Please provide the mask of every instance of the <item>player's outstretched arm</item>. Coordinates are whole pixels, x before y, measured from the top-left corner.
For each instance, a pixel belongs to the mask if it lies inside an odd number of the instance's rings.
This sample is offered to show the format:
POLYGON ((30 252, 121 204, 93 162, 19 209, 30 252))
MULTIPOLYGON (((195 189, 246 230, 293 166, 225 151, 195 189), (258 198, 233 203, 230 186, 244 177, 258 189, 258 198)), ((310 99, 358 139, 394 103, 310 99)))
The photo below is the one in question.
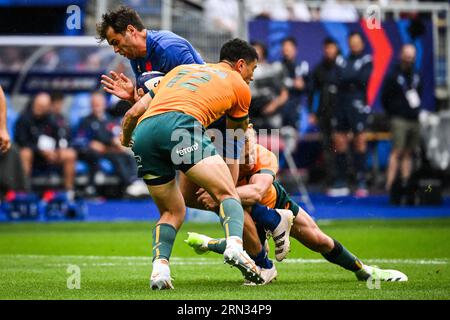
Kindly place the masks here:
POLYGON ((140 99, 127 111, 122 120, 122 130, 120 138, 121 142, 123 146, 129 147, 132 133, 137 124, 138 120, 145 112, 150 104, 152 98, 150 94, 146 94, 140 99))
POLYGON ((133 104, 136 102, 135 97, 135 90, 133 82, 127 77, 122 73, 119 76, 115 71, 110 71, 111 77, 102 74, 102 78, 101 82, 104 86, 104 90, 109 93, 112 94, 121 99, 126 100, 133 104))

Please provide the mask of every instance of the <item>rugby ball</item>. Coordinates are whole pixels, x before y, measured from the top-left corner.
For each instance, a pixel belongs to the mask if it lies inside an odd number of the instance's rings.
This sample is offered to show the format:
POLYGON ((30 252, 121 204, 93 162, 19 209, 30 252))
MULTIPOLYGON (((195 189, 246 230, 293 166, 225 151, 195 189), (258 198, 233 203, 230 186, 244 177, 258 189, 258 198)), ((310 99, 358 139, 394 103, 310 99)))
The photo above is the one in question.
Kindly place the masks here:
POLYGON ((142 88, 145 93, 147 93, 152 89, 157 87, 164 76, 165 74, 158 71, 149 71, 151 72, 146 72, 141 74, 137 79, 137 89, 142 88))

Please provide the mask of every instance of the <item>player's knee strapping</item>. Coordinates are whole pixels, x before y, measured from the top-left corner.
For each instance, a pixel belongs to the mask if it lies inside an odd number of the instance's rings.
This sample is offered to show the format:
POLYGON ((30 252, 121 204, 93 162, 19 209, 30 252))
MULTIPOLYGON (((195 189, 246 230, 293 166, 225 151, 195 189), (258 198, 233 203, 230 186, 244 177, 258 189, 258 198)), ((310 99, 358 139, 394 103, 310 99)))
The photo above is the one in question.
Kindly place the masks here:
POLYGON ((362 264, 358 258, 357 258, 343 246, 338 240, 333 239, 334 247, 331 252, 326 254, 322 254, 324 258, 330 262, 338 265, 346 269, 354 272, 360 270, 362 266, 362 264))
POLYGON ((153 230, 153 261, 156 259, 165 259, 169 260, 177 231, 172 225, 164 223, 155 226, 153 230))
POLYGON ((222 225, 224 229, 226 238, 230 237, 235 236, 242 238, 243 232, 243 228, 244 212, 241 203, 237 200, 233 198, 228 198, 223 201, 220 205, 219 217, 222 225))

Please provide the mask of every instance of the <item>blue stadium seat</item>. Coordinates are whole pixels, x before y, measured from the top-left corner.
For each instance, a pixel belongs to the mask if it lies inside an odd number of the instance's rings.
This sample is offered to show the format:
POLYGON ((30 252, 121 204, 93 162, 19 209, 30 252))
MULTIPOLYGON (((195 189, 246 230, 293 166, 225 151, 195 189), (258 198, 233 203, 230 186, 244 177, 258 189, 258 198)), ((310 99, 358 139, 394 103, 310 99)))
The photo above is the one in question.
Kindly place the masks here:
POLYGON ((111 175, 115 173, 115 169, 114 166, 110 160, 103 158, 99 160, 99 167, 100 169, 103 173, 111 175))
POLYGON ((76 167, 75 172, 76 170, 76 175, 85 175, 89 173, 89 168, 88 164, 84 161, 78 160, 76 163, 76 167))

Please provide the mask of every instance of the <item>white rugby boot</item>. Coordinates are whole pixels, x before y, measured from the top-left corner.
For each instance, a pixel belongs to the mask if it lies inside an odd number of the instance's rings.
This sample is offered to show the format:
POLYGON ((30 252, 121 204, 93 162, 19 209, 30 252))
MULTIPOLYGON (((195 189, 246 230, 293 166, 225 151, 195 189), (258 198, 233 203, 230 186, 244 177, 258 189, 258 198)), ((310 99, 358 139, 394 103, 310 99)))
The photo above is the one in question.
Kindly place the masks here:
POLYGON ((171 282, 173 280, 170 275, 169 262, 165 259, 158 259, 153 262, 153 268, 150 280, 150 285, 151 289, 155 290, 156 289, 160 290, 169 289, 174 289, 174 288, 171 282))
POLYGON ((361 281, 365 281, 370 278, 373 280, 377 280, 391 282, 403 282, 408 281, 408 277, 403 273, 397 270, 386 270, 373 266, 363 265, 361 270, 355 272, 357 279, 361 281))
POLYGON ((260 268, 260 274, 264 281, 263 283, 257 284, 253 282, 246 280, 244 280, 244 285, 249 286, 260 285, 264 285, 270 283, 274 280, 276 280, 277 274, 278 276, 277 271, 275 265, 273 265, 272 268, 268 269, 260 268))
POLYGON ((250 257, 242 248, 242 240, 237 237, 231 237, 227 239, 227 245, 226 249, 224 253, 224 263, 227 263, 234 267, 238 268, 241 272, 246 280, 259 284, 264 282, 264 280, 261 276, 260 269, 250 257))
POLYGON ((293 211, 286 209, 275 209, 281 217, 281 221, 280 222, 273 232, 269 233, 272 237, 275 243, 275 254, 276 260, 280 262, 286 257, 290 250, 290 231, 293 224, 294 218, 293 211))

